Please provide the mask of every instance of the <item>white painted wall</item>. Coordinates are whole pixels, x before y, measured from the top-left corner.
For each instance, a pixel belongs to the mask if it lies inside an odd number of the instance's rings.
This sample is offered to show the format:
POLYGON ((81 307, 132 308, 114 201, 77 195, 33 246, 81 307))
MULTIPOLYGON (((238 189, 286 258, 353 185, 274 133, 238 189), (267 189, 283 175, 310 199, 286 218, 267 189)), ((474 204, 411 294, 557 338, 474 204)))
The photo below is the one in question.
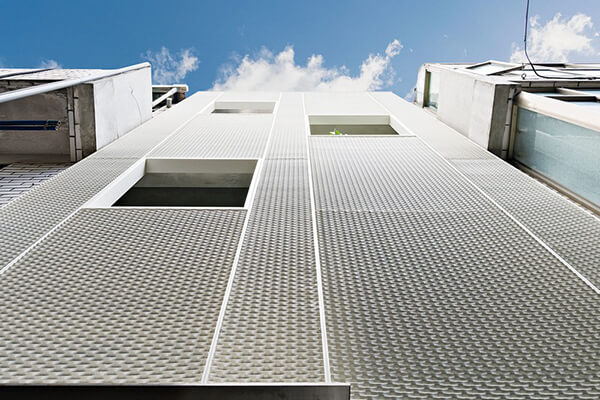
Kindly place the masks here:
POLYGON ((152 93, 151 72, 150 68, 144 68, 98 81, 93 83, 94 89, 94 102, 96 129, 96 145, 99 149, 127 133, 134 128, 140 125, 152 117, 152 93))
POLYGON ((483 81, 475 77, 465 74, 441 70, 440 75, 440 88, 437 112, 439 119, 481 146, 487 149, 490 137, 495 89, 494 84, 483 81))

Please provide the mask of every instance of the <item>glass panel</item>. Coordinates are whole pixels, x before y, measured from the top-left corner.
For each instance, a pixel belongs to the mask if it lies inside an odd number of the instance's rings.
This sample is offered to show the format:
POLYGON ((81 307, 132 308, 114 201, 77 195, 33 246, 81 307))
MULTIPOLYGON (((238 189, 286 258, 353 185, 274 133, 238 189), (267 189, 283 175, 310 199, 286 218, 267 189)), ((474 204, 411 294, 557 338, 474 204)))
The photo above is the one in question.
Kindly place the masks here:
POLYGON ((416 89, 416 97, 415 99, 418 105, 424 105, 424 95, 425 85, 426 75, 428 75, 426 71, 422 66, 419 70, 417 78, 416 89))
POLYGON ((594 96, 600 96, 600 89, 582 89, 576 88, 578 89, 573 89, 579 91, 584 92, 587 94, 594 96))
POLYGON ((600 107, 600 102, 588 101, 570 101, 569 103, 575 104, 579 106, 596 108, 600 107))
POLYGON ((425 106, 431 107, 432 108, 437 109, 438 105, 439 87, 440 82, 439 79, 439 74, 435 72, 429 72, 428 70, 427 74, 428 84, 429 82, 428 89, 428 93, 427 93, 425 106))
POLYGON ((600 132, 594 131, 525 109, 519 108, 518 113, 517 129, 514 144, 513 158, 533 170, 538 172, 575 193, 597 205, 600 205, 600 132))

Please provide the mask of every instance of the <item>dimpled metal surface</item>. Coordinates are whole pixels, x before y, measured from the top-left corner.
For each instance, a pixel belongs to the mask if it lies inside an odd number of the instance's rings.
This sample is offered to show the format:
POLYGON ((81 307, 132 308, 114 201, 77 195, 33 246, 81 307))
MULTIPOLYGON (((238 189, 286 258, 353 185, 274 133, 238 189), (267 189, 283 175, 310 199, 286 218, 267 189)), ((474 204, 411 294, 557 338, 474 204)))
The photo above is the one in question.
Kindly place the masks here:
POLYGON ((319 314, 308 183, 308 164, 305 147, 298 146, 305 141, 302 116, 285 116, 290 109, 302 113, 301 95, 289 94, 281 98, 282 118, 278 116, 273 127, 271 145, 267 151, 259 185, 250 215, 237 270, 209 377, 211 382, 322 382, 324 372, 319 314), (301 158, 287 159, 290 148, 285 143, 298 144, 293 154, 301 158))
POLYGON ((33 244, 40 238, 75 211, 135 162, 135 159, 86 159, 72 166, 6 205, 0 209, 0 269, 7 264, 33 244))
POLYGON ((427 399, 436 398, 500 399, 595 398, 600 394, 600 300, 592 290, 479 192, 457 171, 417 139, 344 138, 344 142, 334 142, 328 138, 312 138, 311 143, 318 215, 319 236, 332 380, 353 382, 352 396, 356 399, 405 398, 427 399))
POLYGON ((200 381, 246 211, 188 210, 85 209, 80 211, 1 276, 0 289, 0 383, 192 383, 200 381))

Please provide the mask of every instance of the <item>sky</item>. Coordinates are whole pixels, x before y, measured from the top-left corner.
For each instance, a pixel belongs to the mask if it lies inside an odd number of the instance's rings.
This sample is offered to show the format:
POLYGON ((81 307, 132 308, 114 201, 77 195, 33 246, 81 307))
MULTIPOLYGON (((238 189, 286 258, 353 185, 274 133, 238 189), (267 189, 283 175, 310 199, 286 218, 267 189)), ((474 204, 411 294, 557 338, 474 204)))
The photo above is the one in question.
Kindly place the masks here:
MULTIPOLYGON (((490 59, 521 62, 525 7, 525 0, 333 1, 198 1, 112 1, 35 1, 0 1, 0 10, 4 16, 0 29, 0 67, 117 68, 145 61, 152 62, 154 83, 188 83, 192 92, 200 90, 390 90, 403 97, 411 93, 419 66, 426 62, 478 62, 490 59)), ((600 62, 600 0, 531 0, 529 50, 533 61, 600 62)))

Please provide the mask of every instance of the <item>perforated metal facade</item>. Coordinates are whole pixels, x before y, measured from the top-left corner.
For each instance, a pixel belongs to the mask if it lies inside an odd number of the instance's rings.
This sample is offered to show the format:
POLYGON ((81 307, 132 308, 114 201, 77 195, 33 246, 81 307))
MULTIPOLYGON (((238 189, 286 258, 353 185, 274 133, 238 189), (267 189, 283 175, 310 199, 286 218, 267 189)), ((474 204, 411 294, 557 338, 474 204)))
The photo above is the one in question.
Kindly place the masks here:
POLYGON ((0 383, 252 384, 351 384, 353 399, 409 398, 520 399, 596 399, 600 397, 600 251, 600 222, 598 218, 487 152, 422 110, 389 93, 204 93, 196 94, 137 129, 1 208, 0 341, 0 383), (121 188, 131 170, 146 158, 258 159, 255 182, 244 209, 168 208, 91 208, 89 201, 121 188), (312 116, 389 116, 400 136, 311 136, 307 117, 312 116), (215 100, 249 105, 254 101, 275 101, 273 114, 211 114, 215 100))

